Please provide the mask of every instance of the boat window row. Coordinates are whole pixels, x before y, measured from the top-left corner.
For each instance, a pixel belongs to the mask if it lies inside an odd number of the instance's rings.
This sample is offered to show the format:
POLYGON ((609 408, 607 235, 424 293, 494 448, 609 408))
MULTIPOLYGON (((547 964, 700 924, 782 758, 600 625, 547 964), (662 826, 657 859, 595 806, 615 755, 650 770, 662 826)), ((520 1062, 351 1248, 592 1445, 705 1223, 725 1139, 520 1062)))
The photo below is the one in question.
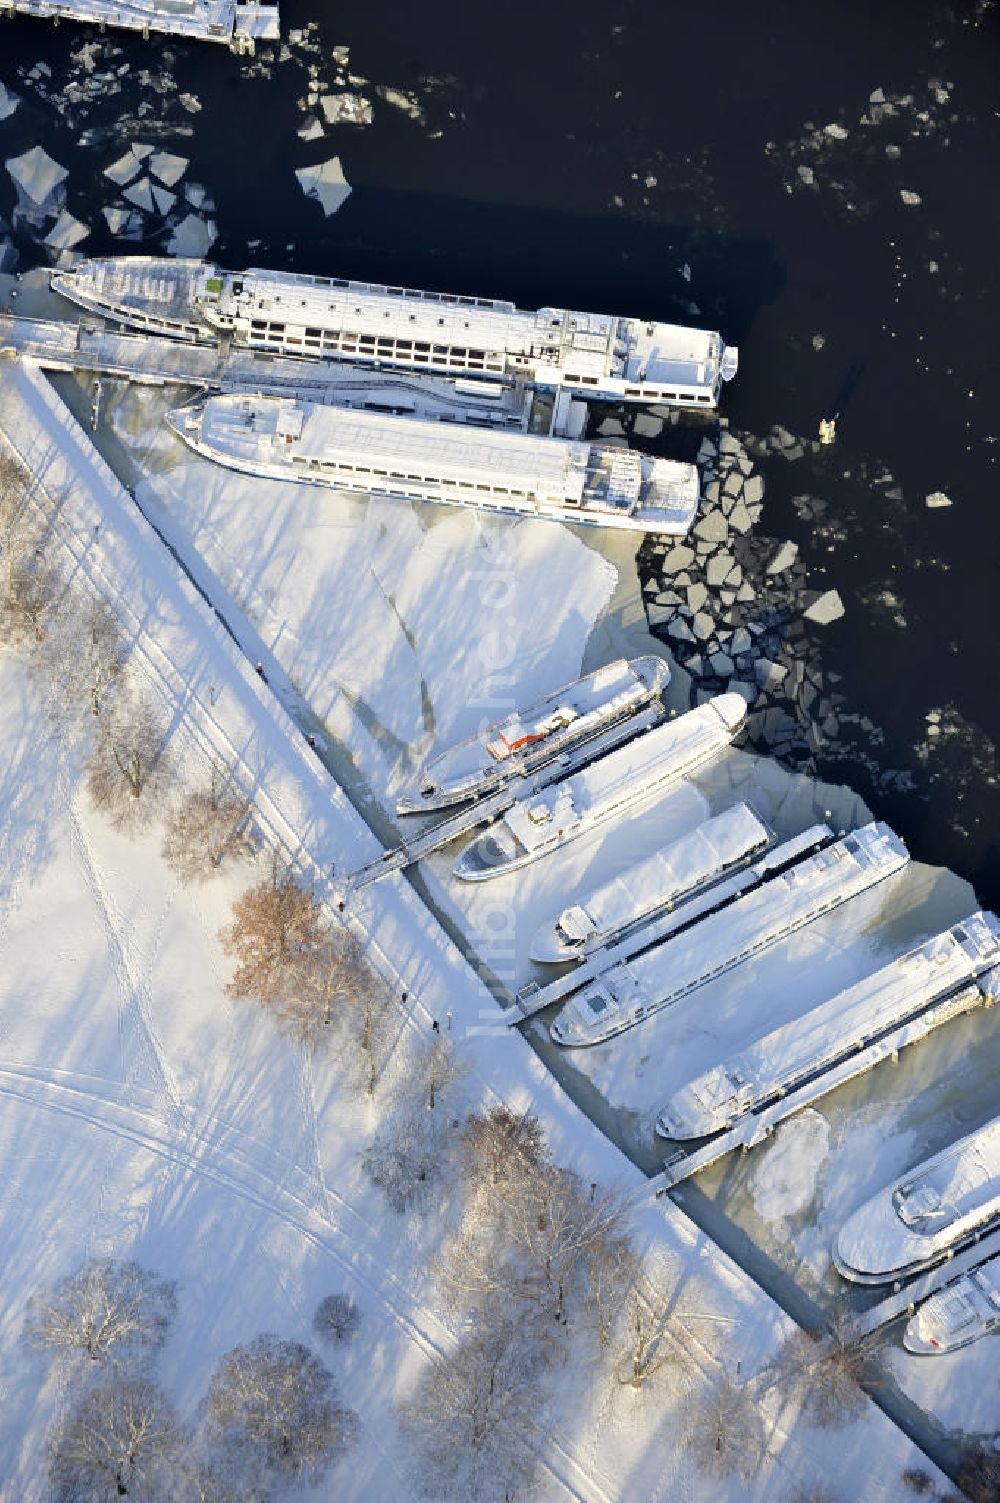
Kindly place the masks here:
POLYGON ((461 370, 482 371, 503 375, 505 369, 503 357, 497 353, 451 345, 349 331, 338 331, 309 326, 288 332, 284 323, 265 320, 252 320, 249 341, 275 347, 299 347, 313 353, 326 353, 401 361, 409 364, 452 367, 461 370))
POLYGON ((631 397, 676 402, 710 404, 713 399, 711 393, 693 392, 679 392, 648 387, 625 386, 624 396, 631 397))
MULTIPOLYGON (((524 489, 503 485, 444 479, 440 477, 388 470, 366 465, 323 459, 318 457, 293 454, 291 458, 293 464, 301 467, 326 471, 335 471, 347 477, 354 477, 360 480, 376 480, 403 481, 446 489, 459 490, 487 495, 497 495, 528 500, 533 498, 534 492, 524 489)), ((562 498, 555 496, 545 498, 558 505, 562 498)), ((409 494, 406 492, 393 492, 393 494, 409 494)))
MULTIPOLYGON (((486 309, 508 313, 515 311, 510 303, 471 295, 460 295, 362 282, 338 278, 300 275, 295 278, 297 285, 324 288, 336 288, 373 295, 486 309)), ((282 302, 282 294, 272 296, 275 303, 282 302)), ((330 311, 336 311, 336 304, 329 304, 330 311)))

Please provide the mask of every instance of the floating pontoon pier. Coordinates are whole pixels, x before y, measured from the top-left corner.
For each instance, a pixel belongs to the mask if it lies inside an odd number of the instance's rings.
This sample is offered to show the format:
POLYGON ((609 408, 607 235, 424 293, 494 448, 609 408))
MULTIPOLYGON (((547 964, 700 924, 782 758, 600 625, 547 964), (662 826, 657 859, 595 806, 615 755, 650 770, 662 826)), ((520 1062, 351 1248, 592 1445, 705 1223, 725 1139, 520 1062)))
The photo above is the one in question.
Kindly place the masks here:
POLYGON ((992 914, 977 913, 905 954, 796 1019, 791 1020, 680 1088, 657 1118, 656 1132, 675 1141, 703 1137, 730 1127, 746 1115, 795 1090, 802 1083, 977 980, 1000 963, 1000 924, 992 914))
POLYGON ((687 931, 645 952, 636 960, 612 966, 576 994, 550 1026, 552 1040, 567 1047, 589 1046, 613 1037, 684 998, 717 977, 770 948, 799 929, 901 870, 910 859, 904 845, 887 825, 876 821, 799 861, 720 912, 713 913, 687 931))
POLYGON ((530 797, 557 781, 658 726, 663 718, 662 706, 656 701, 632 715, 610 725, 550 763, 527 775, 523 782, 506 784, 439 821, 424 827, 421 831, 348 876, 343 888, 345 902, 350 893, 394 871, 402 870, 478 828, 492 824, 521 797, 530 797))
POLYGON ((19 14, 57 21, 66 20, 140 32, 144 37, 153 32, 226 44, 238 53, 254 53, 256 41, 274 41, 280 38, 278 5, 259 5, 253 0, 78 0, 0 0, 0 16, 19 14))
POLYGON ((697 467, 601 444, 520 433, 482 432, 461 424, 444 425, 385 412, 356 411, 276 397, 219 395, 171 413, 166 420, 183 441, 205 458, 242 473, 401 500, 420 500, 493 512, 645 533, 686 534, 695 519, 700 494, 697 467))
POLYGON ((846 1058, 841 1063, 819 1073, 776 1102, 744 1117, 736 1126, 692 1152, 681 1151, 671 1156, 655 1180, 655 1194, 664 1193, 738 1149, 746 1151, 767 1140, 782 1122, 825 1097, 840 1086, 860 1077, 885 1061, 895 1063, 904 1049, 927 1038, 934 1029, 983 1005, 992 1005, 1000 994, 995 973, 991 972, 977 985, 967 987, 846 1058))
POLYGON ((189 340, 220 333, 243 347, 306 359, 327 359, 495 382, 513 380, 586 399, 712 409, 719 401, 722 384, 736 374, 738 355, 716 332, 625 317, 550 308, 524 312, 508 301, 258 269, 230 273, 211 264, 146 257, 88 259, 52 274, 52 287, 74 302, 125 324, 189 340))
POLYGON ((834 833, 825 825, 818 825, 776 846, 761 858, 729 876, 701 888, 685 900, 627 926, 612 943, 592 949, 577 967, 543 986, 532 981, 520 989, 504 1020, 510 1025, 519 1023, 579 990, 592 980, 620 964, 652 949, 667 939, 690 929, 708 914, 714 914, 734 903, 736 899, 832 841, 834 833))
POLYGON ((454 875, 466 881, 483 881, 516 870, 652 800, 725 750, 744 723, 747 702, 737 693, 725 693, 638 738, 574 776, 565 777, 538 796, 520 799, 463 852, 454 868, 454 875))

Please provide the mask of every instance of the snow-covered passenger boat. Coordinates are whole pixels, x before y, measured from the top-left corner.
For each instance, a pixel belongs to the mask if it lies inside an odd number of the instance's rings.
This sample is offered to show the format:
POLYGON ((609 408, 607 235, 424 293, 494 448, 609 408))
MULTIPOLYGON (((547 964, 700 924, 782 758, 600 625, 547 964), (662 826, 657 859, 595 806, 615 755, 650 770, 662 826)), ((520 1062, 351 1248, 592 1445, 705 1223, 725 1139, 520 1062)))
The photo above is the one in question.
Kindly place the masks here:
POLYGON ((513 871, 663 794, 669 787, 724 751, 745 721, 746 702, 738 693, 725 693, 667 723, 651 729, 577 773, 512 806, 463 851, 454 868, 455 876, 477 882, 513 871))
POLYGON ((463 378, 522 381, 544 390, 561 390, 586 399, 710 409, 718 404, 722 383, 736 374, 739 354, 715 332, 639 319, 550 308, 524 312, 508 301, 258 269, 232 273, 206 263, 174 262, 166 258, 121 257, 80 261, 71 269, 52 272, 52 287, 78 304, 129 324, 189 339, 216 332, 247 348, 308 359, 328 359, 463 378))
POLYGON ((278 6, 257 4, 255 0, 1 0, 0 14, 14 12, 46 19, 61 19, 139 31, 145 36, 152 32, 229 44, 237 52, 253 52, 256 40, 277 40, 280 35, 278 6))
POLYGON ((822 849, 679 935, 674 935, 631 960, 607 968, 574 995, 549 1027, 554 1042, 571 1047, 593 1045, 628 1029, 692 993, 715 978, 768 949, 789 935, 902 869, 909 859, 905 846, 887 825, 876 821, 822 849))
POLYGON ((919 1355, 945 1354, 969 1345, 981 1337, 1000 1330, 1000 1257, 994 1257, 931 1295, 909 1320, 903 1335, 903 1345, 909 1352, 919 1355))
POLYGON ((684 534, 694 521, 700 494, 696 466, 593 443, 516 432, 488 431, 459 424, 303 402, 275 396, 218 395, 169 414, 168 423, 189 446, 208 459, 244 473, 403 500, 420 500, 481 510, 648 533, 684 534))
POLYGON ((735 1125, 743 1116, 784 1096, 809 1079, 834 1065, 906 1020, 934 1006, 934 1023, 938 1022, 939 1004, 964 990, 1000 963, 1000 924, 993 914, 978 912, 908 952, 798 1018, 791 1020, 679 1088, 656 1120, 656 1133, 670 1139, 681 1140, 706 1136, 735 1125))
POLYGON ((399 797, 396 807, 399 814, 436 810, 486 795, 514 779, 533 773, 616 723, 628 719, 658 698, 669 682, 669 668, 665 660, 646 655, 632 660, 618 659, 552 692, 522 711, 516 711, 444 751, 427 763, 415 785, 399 797))
POLYGON ((845 1277, 856 1282, 871 1283, 902 1278, 932 1265, 951 1254, 955 1248, 1000 1222, 1000 1116, 914 1168, 861 1206, 840 1229, 834 1253, 834 1264, 845 1277))
POLYGON ((770 836, 766 827, 747 804, 739 803, 693 829, 626 871, 584 895, 540 927, 531 943, 531 958, 541 963, 580 960, 593 951, 612 942, 624 929, 683 903, 768 846, 770 836))

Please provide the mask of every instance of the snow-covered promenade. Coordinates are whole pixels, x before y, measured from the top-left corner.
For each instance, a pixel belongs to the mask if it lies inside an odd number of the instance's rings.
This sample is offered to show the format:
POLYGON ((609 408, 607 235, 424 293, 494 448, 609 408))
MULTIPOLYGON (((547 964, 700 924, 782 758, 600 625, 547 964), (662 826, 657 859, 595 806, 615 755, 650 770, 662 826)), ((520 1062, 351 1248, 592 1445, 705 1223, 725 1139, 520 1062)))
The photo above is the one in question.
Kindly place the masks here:
MULTIPOLYGON (((2 851, 6 962, 0 990, 0 1164, 19 1210, 2 1221, 7 1304, 0 1328, 0 1388, 9 1395, 17 1386, 18 1290, 39 1278, 38 1250, 23 1230, 35 1220, 47 1226, 45 1269, 62 1269, 81 1244, 129 1252, 134 1243, 193 1292, 167 1378, 183 1397, 195 1390, 215 1352, 249 1332, 297 1319, 333 1264, 364 1301, 373 1327, 369 1365, 351 1373, 352 1398, 365 1423, 358 1453, 337 1483, 338 1497, 410 1496, 391 1418, 392 1399, 412 1383, 418 1364, 454 1338, 429 1299, 430 1226, 393 1218, 358 1170, 357 1148, 370 1127, 364 1106, 338 1101, 335 1082, 279 1040, 264 1022, 222 1000, 223 972, 214 937, 238 878, 210 896, 177 893, 150 839, 133 846, 106 831, 78 792, 79 771, 51 744, 15 664, 2 662, 8 705, 21 693, 20 713, 7 716, 2 851), (31 1154, 46 1158, 49 1174, 24 1175, 31 1154), (39 1003, 26 1010, 19 1000, 33 986, 39 1003), (37 955, 41 933, 53 938, 48 955, 37 955)), ((164 702, 180 744, 212 751, 247 770, 261 826, 321 894, 336 892, 330 875, 376 855, 379 843, 274 696, 161 542, 40 371, 19 361, 0 361, 0 423, 45 495, 59 499, 58 535, 78 571, 114 600, 150 687, 164 702)), ((768 1500, 828 1475, 854 1478, 853 1496, 881 1503, 898 1498, 901 1468, 929 1465, 873 1404, 845 1429, 826 1433, 799 1423, 795 1407, 771 1395, 765 1401, 769 1459, 752 1482, 703 1478, 678 1450, 672 1406, 610 1404, 584 1370, 552 1374, 560 1396, 538 1497, 607 1503, 616 1498, 768 1500)), ((473 1066, 476 1097, 539 1113, 557 1159, 591 1181, 622 1183, 641 1201, 644 1179, 572 1103, 519 1034, 505 1029, 486 986, 401 874, 368 887, 349 914, 382 975, 408 997, 410 1027, 426 1032, 435 1018, 450 1031, 473 1066)), ((637 1210, 641 1241, 651 1265, 681 1263, 700 1289, 699 1313, 686 1338, 700 1366, 726 1365, 746 1378, 763 1368, 791 1327, 777 1307, 667 1200, 637 1210)), ((0 1472, 25 1502, 42 1497, 37 1451, 55 1395, 26 1385, 10 1405, 0 1435, 0 1472)))

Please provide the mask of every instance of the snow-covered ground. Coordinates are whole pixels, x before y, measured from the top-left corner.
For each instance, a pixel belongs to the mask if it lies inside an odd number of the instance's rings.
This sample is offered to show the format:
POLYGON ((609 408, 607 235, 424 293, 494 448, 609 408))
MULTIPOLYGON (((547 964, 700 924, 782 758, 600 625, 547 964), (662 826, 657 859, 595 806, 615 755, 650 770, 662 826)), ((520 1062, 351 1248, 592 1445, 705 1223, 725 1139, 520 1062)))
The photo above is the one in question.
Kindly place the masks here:
MULTIPOLYGON (((41 722, 21 666, 0 659, 0 686, 9 712, 0 728, 4 966, 0 967, 0 1175, 7 1191, 0 1230, 4 1283, 0 1320, 0 1471, 12 1498, 42 1499, 41 1443, 60 1391, 18 1342, 28 1292, 94 1254, 133 1256, 181 1284, 181 1314, 162 1367, 169 1390, 190 1411, 219 1352, 268 1328, 305 1341, 317 1299, 345 1287, 361 1304, 365 1321, 357 1344, 333 1364, 363 1426, 357 1452, 335 1477, 338 1497, 412 1497, 391 1406, 411 1389, 422 1361, 454 1338, 436 1308, 428 1271, 446 1217, 400 1218, 388 1212, 358 1166, 375 1114, 346 1095, 333 1068, 307 1063, 251 1008, 227 1000, 217 930, 250 871, 233 871, 206 889, 181 890, 158 856, 158 835, 131 844, 95 816, 82 789, 81 755, 41 722)), ((183 506, 152 455, 151 482, 330 725, 349 730, 355 757, 383 750, 380 792, 439 735, 462 735, 488 710, 475 696, 514 702, 577 673, 594 621, 613 594, 614 570, 575 536, 555 526, 482 529, 461 517, 430 525, 406 510, 336 500, 254 482, 212 487, 208 466, 193 467, 183 506)), ((63 492, 62 535, 78 566, 110 591, 133 634, 143 675, 178 715, 178 750, 190 765, 211 745, 252 772, 263 822, 324 891, 330 864, 363 861, 377 845, 271 694, 185 580, 39 374, 6 363, 0 373, 0 421, 52 494, 63 492)), ((821 1477, 854 1478, 844 1495, 891 1503, 901 1468, 923 1460, 871 1405, 844 1432, 814 1432, 774 1398, 764 1404, 770 1461, 752 1484, 701 1478, 678 1443, 679 1410, 670 1397, 613 1394, 585 1364, 552 1375, 554 1415, 538 1498, 774 1499, 821 1477)), ((374 961, 412 992, 414 1029, 448 1012, 472 1067, 469 1101, 503 1100, 541 1115, 557 1158, 590 1178, 641 1187, 641 1176, 581 1114, 518 1034, 497 1031, 490 994, 401 877, 368 888, 353 919, 370 933, 374 961)), ((668 1201, 639 1211, 640 1238, 651 1256, 674 1263, 697 1291, 684 1339, 698 1364, 713 1368, 720 1352, 746 1376, 763 1366, 790 1325, 773 1304, 668 1201)), ((692 790, 651 816, 668 828, 696 819, 711 798, 692 790)), ((802 1198, 787 1172, 785 1200, 802 1198)))

